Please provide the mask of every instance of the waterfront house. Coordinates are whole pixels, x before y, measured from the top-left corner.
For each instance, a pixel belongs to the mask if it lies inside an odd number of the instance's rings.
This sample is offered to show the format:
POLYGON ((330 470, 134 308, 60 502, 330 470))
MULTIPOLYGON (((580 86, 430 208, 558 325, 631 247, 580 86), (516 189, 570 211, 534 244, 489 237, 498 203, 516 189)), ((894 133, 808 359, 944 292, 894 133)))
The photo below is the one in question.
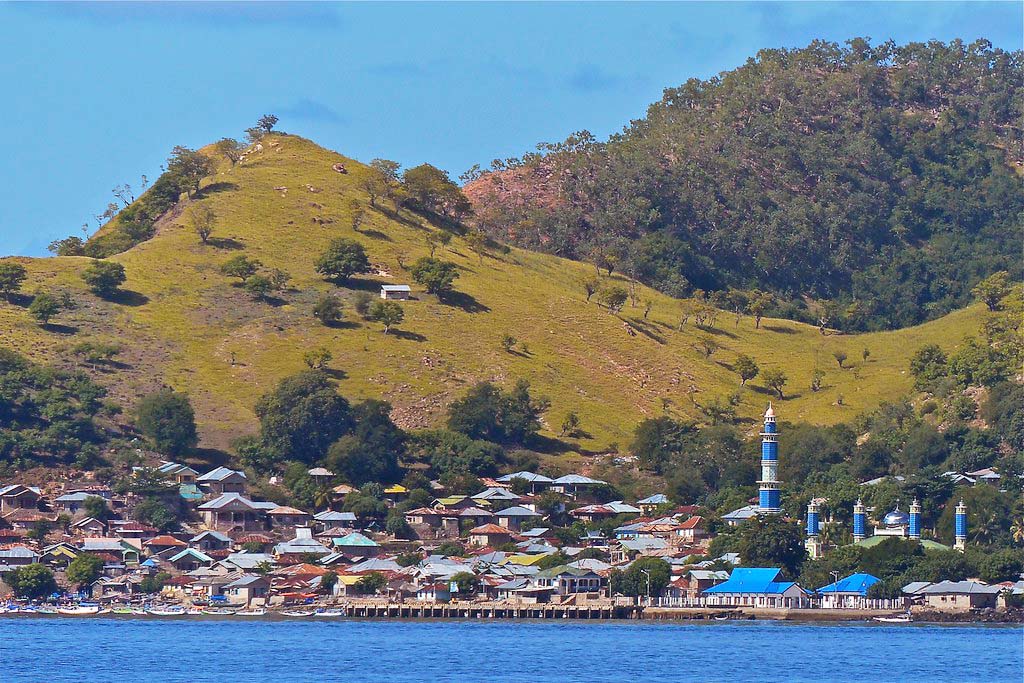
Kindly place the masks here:
POLYGON ((862 608, 866 606, 868 589, 874 584, 879 582, 878 578, 866 573, 856 573, 817 589, 817 593, 820 598, 820 607, 827 609, 831 608, 838 609, 846 608, 851 609, 862 608))
POLYGON ((781 569, 773 568, 735 568, 728 580, 704 590, 702 594, 709 606, 742 606, 768 608, 805 608, 811 606, 810 593, 794 582, 780 581, 781 569))
POLYGON ((999 586, 990 586, 980 582, 972 581, 942 581, 923 588, 920 592, 924 599, 925 605, 934 609, 945 611, 967 611, 971 609, 986 608, 995 608, 998 596, 1001 590, 999 586))
POLYGON ((271 583, 267 577, 259 575, 246 574, 223 586, 222 591, 231 605, 249 606, 255 602, 261 603, 265 600, 270 589, 271 583))
POLYGON ((416 590, 415 599, 419 601, 431 603, 447 603, 451 601, 452 595, 451 585, 447 582, 434 582, 421 586, 416 590))
POLYGON ((244 472, 224 467, 218 467, 196 478, 196 483, 200 488, 210 494, 217 495, 228 493, 244 494, 247 484, 247 478, 244 472))
POLYGON ((120 559, 121 563, 128 565, 139 564, 142 546, 140 541, 133 539, 111 538, 86 538, 81 541, 79 548, 82 552, 93 554, 110 554, 120 559))
POLYGON ((540 571, 533 578, 534 585, 541 587, 552 588, 557 595, 567 595, 579 593, 597 593, 601 591, 605 584, 606 579, 590 569, 578 568, 563 565, 540 571))
POLYGON ((0 567, 7 567, 1 571, 5 571, 22 566, 39 562, 41 556, 30 548, 26 546, 17 545, 0 549, 0 567))

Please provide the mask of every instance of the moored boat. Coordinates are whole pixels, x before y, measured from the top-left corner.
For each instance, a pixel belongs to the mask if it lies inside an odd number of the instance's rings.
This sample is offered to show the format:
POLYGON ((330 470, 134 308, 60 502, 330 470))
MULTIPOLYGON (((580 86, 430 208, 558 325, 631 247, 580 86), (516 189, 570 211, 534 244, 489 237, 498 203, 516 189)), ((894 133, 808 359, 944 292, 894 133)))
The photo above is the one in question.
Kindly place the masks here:
POLYGON ((289 610, 280 612, 281 616, 292 617, 308 617, 312 616, 316 613, 315 610, 289 610))
POLYGON ((145 611, 146 614, 154 616, 185 616, 186 614, 184 609, 180 607, 174 608, 150 608, 145 611))
POLYGON ((264 608, 254 608, 252 609, 245 609, 237 611, 233 614, 236 616, 263 616, 267 614, 267 610, 264 608))
POLYGON ((96 605, 71 605, 73 606, 58 607, 56 611, 57 614, 69 616, 90 616, 100 613, 100 607, 96 605))
POLYGON ((913 619, 910 613, 887 616, 879 616, 873 617, 873 621, 883 623, 912 623, 913 619))

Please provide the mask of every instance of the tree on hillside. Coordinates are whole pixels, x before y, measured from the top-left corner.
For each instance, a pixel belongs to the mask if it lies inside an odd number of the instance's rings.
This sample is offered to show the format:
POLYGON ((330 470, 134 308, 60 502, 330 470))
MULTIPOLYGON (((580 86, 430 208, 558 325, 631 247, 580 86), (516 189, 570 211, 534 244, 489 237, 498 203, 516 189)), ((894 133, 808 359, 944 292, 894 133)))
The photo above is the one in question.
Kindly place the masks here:
POLYGON ((95 261, 80 274, 82 279, 95 295, 107 298, 116 294, 120 285, 124 283, 126 279, 125 269, 122 264, 109 261, 95 261))
POLYGON ((247 279, 256 274, 262 264, 259 260, 249 258, 243 254, 238 254, 221 264, 219 268, 220 273, 229 277, 237 277, 244 283, 247 279))
POLYGON ((212 174, 216 170, 212 159, 202 153, 183 146, 175 146, 172 151, 166 163, 166 175, 170 181, 174 183, 180 192, 184 192, 190 197, 197 192, 203 179, 212 174))
POLYGON ((27 272, 24 266, 14 261, 0 261, 0 295, 4 296, 8 301, 14 293, 20 290, 23 283, 27 276, 27 272))
POLYGON ((264 300, 274 288, 272 282, 268 276, 256 273, 245 279, 242 285, 243 289, 253 295, 256 300, 264 300))
POLYGON ((404 319, 404 311, 400 304, 394 301, 383 301, 379 300, 374 302, 369 308, 368 315, 368 319, 379 322, 384 325, 384 335, 388 334, 391 328, 401 324, 404 319))
POLYGON ((141 501, 132 511, 132 515, 135 520, 148 524, 164 532, 171 531, 177 528, 179 524, 178 518, 174 511, 160 498, 150 496, 141 501))
POLYGON ((28 309, 29 314, 43 325, 47 325, 51 319, 60 313, 63 309, 60 299, 51 293, 43 291, 36 293, 28 309))
POLYGON ((716 352, 720 347, 717 341, 713 338, 707 335, 703 335, 698 338, 697 343, 698 349, 704 354, 705 358, 708 358, 716 352))
POLYGON ((324 326, 330 327, 339 323, 343 317, 343 306, 341 301, 336 297, 328 293, 320 296, 314 306, 313 311, 314 316, 319 319, 324 326))
POLYGON ((548 406, 546 401, 536 401, 529 395, 529 384, 524 380, 519 380, 510 392, 504 392, 490 382, 482 382, 473 387, 462 397, 453 401, 448 410, 448 428, 473 438, 499 442, 525 443, 540 427, 540 416, 548 406))
POLYGON ((937 344, 928 344, 918 349, 910 359, 910 370, 915 379, 915 388, 919 390, 925 389, 941 378, 947 375, 947 356, 937 344))
POLYGON ((620 311, 628 299, 628 292, 624 287, 617 285, 609 285, 602 288, 598 293, 598 301, 610 311, 617 313, 620 311))
POLYGON ((348 202, 348 206, 350 217, 350 224, 353 231, 358 233, 364 221, 365 217, 365 212, 360 201, 354 197, 348 202))
POLYGON ((104 563, 102 559, 95 555, 87 553, 82 553, 72 560, 69 564, 66 570, 65 577, 69 583, 80 588, 90 585, 100 576, 104 563))
POLYGON ((111 512, 107 503, 106 499, 100 496, 87 496, 83 502, 83 510, 87 516, 91 517, 100 521, 106 521, 109 517, 111 512))
POLYGON ((972 289, 972 294, 979 300, 985 303, 990 311, 995 311, 999 309, 1000 302, 1011 292, 1011 285, 1008 271, 999 271, 982 280, 972 289))
POLYGON ((771 294, 758 290, 754 290, 751 294, 747 307, 748 312, 755 318, 755 328, 759 329, 761 320, 767 311, 774 303, 774 298, 771 294))
POLYGON ((158 451, 174 455, 180 455, 195 447, 198 441, 194 412, 187 395, 166 389, 146 396, 140 401, 135 410, 136 423, 141 432, 150 439, 158 451))
POLYGON ((638 460, 641 468, 660 474, 665 471, 671 459, 683 449, 686 438, 695 431, 691 423, 681 423, 667 416, 655 418, 649 418, 642 421, 636 426, 630 451, 638 460))
POLYGON ((232 166, 236 165, 240 160, 244 152, 244 146, 238 141, 232 138, 225 137, 218 141, 214 146, 216 150, 226 158, 227 158, 232 166))
POLYGON ((759 367, 755 361, 749 356, 745 354, 740 354, 737 358, 734 364, 734 369, 741 378, 741 386, 745 385, 749 380, 755 378, 759 372, 759 367))
POLYGON ((368 482, 393 483, 401 479, 400 457, 404 451, 406 435, 390 418, 391 405, 385 401, 367 400, 356 405, 352 410, 355 426, 351 433, 342 437, 331 446, 324 462, 332 471, 344 475, 347 481, 355 485, 361 485, 368 482))
POLYGON ((417 260, 413 265, 410 271, 415 281, 425 287, 428 292, 442 297, 446 293, 451 291, 454 280, 460 276, 457 266, 453 263, 432 258, 425 257, 417 260))
POLYGON ((353 275, 370 272, 370 263, 363 247, 359 242, 346 238, 337 238, 332 240, 327 249, 315 262, 316 271, 322 275, 327 280, 336 284, 343 284, 353 275))
POLYGON ((85 252, 85 242, 79 237, 73 235, 63 239, 55 240, 48 245, 47 250, 58 256, 82 256, 85 252))
POLYGON ((322 369, 328 365, 332 359, 332 354, 329 349, 322 347, 306 351, 303 355, 303 361, 310 369, 315 370, 322 369))
POLYGON ((256 404, 255 411, 261 423, 261 435, 265 444, 279 455, 285 455, 305 463, 313 463, 322 458, 330 445, 350 429, 351 423, 349 404, 336 390, 322 371, 306 371, 283 379, 274 390, 263 395, 256 404))
POLYGON ((403 175, 403 185, 414 205, 420 210, 445 216, 458 222, 472 211, 470 202, 459 187, 449 179, 447 173, 429 164, 422 165, 406 170, 403 175))
POLYGON ((594 294, 599 291, 600 285, 600 281, 596 278, 587 278, 581 283, 586 297, 586 301, 589 303, 594 294))
POLYGON ((762 372, 762 380, 766 386, 776 392, 780 399, 784 399, 783 388, 789 379, 781 369, 772 368, 762 372))
POLYGON ((270 114, 263 114, 257 121, 256 127, 267 133, 271 132, 276 124, 278 123, 279 119, 276 115, 270 114))
POLYGON ((790 522, 777 515, 766 515, 748 520, 741 525, 738 549, 744 567, 782 567, 790 577, 797 577, 806 554, 801 531, 798 523, 790 522))
POLYGON ((482 263, 484 257, 487 253, 488 238, 481 230, 471 230, 464 235, 463 238, 468 248, 478 256, 478 260, 482 263))
POLYGON ((216 219, 215 213, 211 207, 205 204, 199 204, 192 207, 189 212, 188 219, 189 224, 194 232, 199 236, 203 244, 207 243, 213 231, 214 223, 216 219))
POLYGON ((847 353, 842 350, 837 350, 832 353, 840 368, 844 368, 844 363, 847 359, 847 353))

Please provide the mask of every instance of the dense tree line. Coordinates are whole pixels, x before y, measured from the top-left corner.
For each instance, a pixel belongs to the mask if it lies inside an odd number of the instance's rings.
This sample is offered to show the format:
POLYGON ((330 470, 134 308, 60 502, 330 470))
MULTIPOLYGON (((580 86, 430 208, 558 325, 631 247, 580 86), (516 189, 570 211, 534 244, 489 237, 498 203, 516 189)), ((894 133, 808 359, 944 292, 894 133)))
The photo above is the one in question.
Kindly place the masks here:
POLYGON ((1007 270, 1013 280, 1021 277, 1019 250, 1024 200, 1012 165, 1020 162, 1022 54, 992 48, 987 41, 874 46, 855 38, 844 46, 816 40, 804 49, 763 50, 741 67, 705 81, 694 79, 671 89, 623 132, 601 144, 585 131, 520 159, 494 163, 497 174, 480 176, 469 188, 481 228, 498 237, 624 272, 671 294, 760 287, 780 295, 774 314, 815 320, 824 315, 831 326, 854 330, 906 326, 965 305, 976 282, 996 271, 1007 270), (826 302, 822 311, 806 311, 802 294, 826 302))

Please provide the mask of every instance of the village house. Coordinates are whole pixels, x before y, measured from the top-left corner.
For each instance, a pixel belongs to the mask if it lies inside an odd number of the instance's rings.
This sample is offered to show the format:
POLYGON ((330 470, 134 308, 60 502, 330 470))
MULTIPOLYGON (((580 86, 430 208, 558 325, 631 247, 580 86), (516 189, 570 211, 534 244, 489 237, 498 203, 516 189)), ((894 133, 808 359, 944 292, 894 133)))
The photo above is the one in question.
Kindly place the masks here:
POLYGON ((193 548, 186 548, 169 557, 168 561, 173 567, 179 571, 186 572, 192 571, 201 567, 207 567, 213 565, 214 559, 202 552, 193 548))
POLYGON ((266 526, 266 512, 279 506, 271 502, 259 502, 253 501, 236 492, 227 492, 212 500, 198 506, 198 510, 202 515, 206 526, 212 529, 224 531, 256 531, 263 530, 266 526))
POLYGON ((57 568, 64 568, 80 554, 80 551, 69 543, 65 542, 61 542, 44 547, 38 561, 57 568))
POLYGON ((923 596, 925 605, 936 610, 949 611, 965 611, 982 608, 995 608, 997 604, 997 599, 1001 589, 997 586, 990 586, 980 582, 972 581, 944 581, 926 586, 918 592, 923 596))
POLYGON ((274 546, 273 552, 279 563, 285 563, 302 561, 305 557, 313 555, 318 556, 330 555, 331 550, 312 537, 312 529, 307 526, 300 526, 295 528, 295 537, 274 546))
POLYGON ((658 508, 668 504, 670 501, 666 495, 658 493, 650 496, 636 502, 643 515, 652 515, 658 508))
POLYGON ((352 529, 357 521, 356 515, 351 512, 342 512, 331 510, 327 510, 316 513, 313 517, 313 521, 324 531, 334 529, 352 529))
POLYGON ((498 525, 514 531, 518 531, 523 523, 528 520, 540 518, 541 515, 530 509, 520 506, 513 506, 496 512, 494 516, 498 525))
POLYGON ((819 606, 826 609, 861 608, 866 607, 868 589, 874 584, 879 582, 878 578, 866 573, 856 573, 820 588, 816 591, 820 599, 819 606))
POLYGON ((196 483, 199 473, 191 467, 174 462, 165 461, 157 468, 157 472, 162 474, 175 483, 180 485, 196 483))
POLYGON ((77 491, 64 494, 54 499, 54 505, 60 510, 74 516, 84 510, 85 502, 88 498, 98 497, 108 501, 110 492, 108 491, 99 492, 93 491, 77 491), (105 492, 108 495, 100 495, 105 492))
POLYGON ((45 512, 35 509, 34 508, 14 508, 9 512, 3 515, 3 519, 13 528, 17 530, 30 531, 41 527, 46 528, 52 527, 56 523, 58 518, 58 514, 54 512, 45 512))
POLYGON ((222 593, 230 604, 247 607, 254 604, 261 604, 266 598, 270 589, 271 583, 267 577, 258 575, 246 574, 223 586, 222 593))
POLYGON ((522 471, 502 476, 496 479, 497 482, 511 486, 515 480, 521 480, 527 483, 530 489, 530 493, 536 494, 538 492, 547 489, 550 485, 554 483, 554 480, 546 476, 526 471, 522 471))
POLYGON ((208 494, 217 495, 228 493, 244 494, 247 484, 247 478, 244 472, 234 470, 224 467, 218 467, 197 478, 195 483, 208 494))
POLYGON ((26 565, 37 563, 40 559, 40 555, 30 548, 26 546, 18 546, 0 548, 0 572, 8 571, 11 569, 26 565))
POLYGON ((575 568, 564 565, 538 572, 534 577, 534 582, 536 586, 553 588, 555 593, 559 595, 567 595, 579 593, 597 593, 601 591, 607 580, 590 569, 575 568))
POLYGON ((469 541, 471 545, 483 547, 495 547, 509 543, 512 537, 510 530, 508 528, 491 523, 472 528, 469 532, 469 541))
POLYGON ((810 594, 796 583, 780 581, 781 569, 769 568, 735 568, 728 580, 704 590, 702 594, 709 606, 741 606, 767 608, 806 608, 811 606, 810 594))
POLYGON ((72 524, 70 529, 73 534, 77 534, 85 536, 96 537, 100 537, 106 533, 106 526, 103 522, 92 517, 86 517, 72 524))
POLYGON ((164 534, 150 539, 142 544, 151 553, 161 553, 168 550, 172 550, 179 551, 188 546, 188 544, 172 536, 164 534))
POLYGON ((267 516, 271 523, 271 526, 276 529, 287 528, 292 528, 308 525, 311 519, 311 514, 295 508, 287 506, 279 506, 267 511, 267 516))
POLYGON ((452 596, 452 592, 450 584, 446 582, 433 582, 421 586, 416 590, 415 597, 417 601, 432 603, 447 603, 451 601, 452 596))
POLYGON ((4 515, 16 510, 37 510, 41 493, 39 489, 35 487, 29 487, 17 484, 0 487, 0 515, 4 515))
POLYGON ((205 553, 213 551, 221 551, 230 549, 233 543, 232 539, 224 534, 213 530, 206 530, 194 536, 189 540, 188 544, 193 547, 205 553))
POLYGON ((674 532, 675 538, 679 543, 686 544, 692 544, 697 542, 706 538, 708 534, 704 526, 704 519, 700 516, 693 516, 678 525, 674 532))

